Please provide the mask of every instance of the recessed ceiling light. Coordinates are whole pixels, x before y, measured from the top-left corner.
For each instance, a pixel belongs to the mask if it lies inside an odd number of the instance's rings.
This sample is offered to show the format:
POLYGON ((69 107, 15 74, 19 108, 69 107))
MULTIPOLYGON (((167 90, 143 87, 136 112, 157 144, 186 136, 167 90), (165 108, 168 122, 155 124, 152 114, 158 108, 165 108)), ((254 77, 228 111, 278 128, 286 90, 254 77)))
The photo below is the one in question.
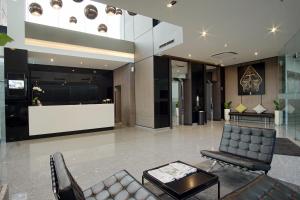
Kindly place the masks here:
POLYGON ((225 42, 224 47, 227 48, 228 46, 227 42, 226 44, 225 42))
POLYGON ((208 35, 207 31, 202 31, 201 33, 201 37, 206 37, 208 35))
POLYGON ((188 54, 188 57, 191 58, 193 56, 190 54, 188 54))
POLYGON ((256 52, 254 54, 255 56, 259 56, 257 55, 260 53, 256 52))
POLYGON ((222 68, 224 65, 225 64, 221 64, 222 68))
POLYGON ((167 4, 168 9, 169 8, 170 8, 174 6, 177 2, 178 1, 173 0, 171 1, 167 4))
POLYGON ((80 63, 82 66, 83 62, 83 61, 81 61, 80 63))
POLYGON ((279 31, 279 27, 277 26, 271 26, 273 27, 269 29, 270 33, 275 34, 279 31))
POLYGON ((108 67, 107 63, 106 65, 105 63, 104 67, 108 67))
POLYGON ((54 62, 54 59, 52 58, 49 60, 52 62, 54 62))

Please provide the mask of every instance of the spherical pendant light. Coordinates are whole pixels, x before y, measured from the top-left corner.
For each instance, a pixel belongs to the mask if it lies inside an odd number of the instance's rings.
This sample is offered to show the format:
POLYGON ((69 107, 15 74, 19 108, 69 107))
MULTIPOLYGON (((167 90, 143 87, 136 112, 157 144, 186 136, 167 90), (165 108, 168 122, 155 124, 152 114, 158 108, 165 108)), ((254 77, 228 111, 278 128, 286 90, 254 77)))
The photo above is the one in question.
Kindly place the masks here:
POLYGON ((105 10, 108 15, 112 15, 116 14, 116 7, 108 5, 107 5, 105 10))
POLYGON ((77 18, 73 16, 71 16, 69 20, 70 23, 77 24, 77 18))
POLYGON ((98 11, 96 7, 92 5, 87 5, 84 10, 85 15, 88 19, 92 19, 91 20, 96 18, 98 15, 98 11))
POLYGON ((103 33, 107 32, 107 28, 108 29, 106 25, 104 24, 100 24, 98 27, 98 32, 103 33))
POLYGON ((53 7, 55 9, 61 9, 63 5, 63 4, 62 0, 51 0, 50 3, 51 7, 53 7))
POLYGON ((32 15, 37 16, 41 16, 43 14, 43 10, 41 6, 37 3, 31 3, 29 6, 29 11, 32 15))
POLYGON ((135 16, 136 14, 136 13, 129 11, 126 12, 131 16, 135 16))
POLYGON ((116 15, 122 15, 123 13, 122 9, 118 8, 116 10, 116 15))

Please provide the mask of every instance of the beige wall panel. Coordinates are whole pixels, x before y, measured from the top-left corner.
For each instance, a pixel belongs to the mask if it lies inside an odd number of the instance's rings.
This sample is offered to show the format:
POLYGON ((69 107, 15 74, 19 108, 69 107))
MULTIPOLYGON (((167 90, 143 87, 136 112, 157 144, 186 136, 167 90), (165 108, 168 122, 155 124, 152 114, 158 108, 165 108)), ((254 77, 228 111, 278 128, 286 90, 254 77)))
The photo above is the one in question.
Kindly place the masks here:
POLYGON ((135 89, 136 109, 136 123, 137 125, 151 128, 154 128, 154 84, 153 57, 150 57, 142 61, 135 63, 135 89))

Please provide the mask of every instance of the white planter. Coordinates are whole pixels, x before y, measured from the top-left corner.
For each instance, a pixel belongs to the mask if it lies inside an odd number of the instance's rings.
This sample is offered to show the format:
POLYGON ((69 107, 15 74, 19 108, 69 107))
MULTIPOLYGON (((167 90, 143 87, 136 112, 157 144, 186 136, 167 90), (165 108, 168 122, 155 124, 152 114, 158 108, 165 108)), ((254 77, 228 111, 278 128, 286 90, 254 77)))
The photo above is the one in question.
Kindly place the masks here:
POLYGON ((179 108, 176 107, 176 117, 179 117, 179 108))
POLYGON ((224 119, 227 121, 231 120, 230 119, 230 115, 229 114, 231 110, 229 109, 224 109, 224 119))
POLYGON ((277 110, 275 110, 275 116, 274 121, 275 125, 282 125, 283 121, 283 111, 277 110))

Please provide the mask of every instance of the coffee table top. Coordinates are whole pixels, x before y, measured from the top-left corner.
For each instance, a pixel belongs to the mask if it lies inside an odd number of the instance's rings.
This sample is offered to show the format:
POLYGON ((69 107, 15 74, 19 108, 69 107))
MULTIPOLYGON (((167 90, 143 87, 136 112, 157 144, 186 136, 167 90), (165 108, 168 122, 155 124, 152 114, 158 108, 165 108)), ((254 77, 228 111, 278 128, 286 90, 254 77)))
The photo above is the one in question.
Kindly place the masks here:
POLYGON ((177 199, 184 199, 193 196, 198 193, 218 183, 219 180, 217 176, 211 173, 205 171, 194 166, 188 164, 181 161, 174 161, 181 163, 197 168, 197 171, 186 176, 178 180, 175 180, 171 182, 165 183, 162 182, 149 174, 148 171, 149 171, 163 167, 169 165, 167 164, 147 170, 143 172, 143 177, 170 195, 177 199))

